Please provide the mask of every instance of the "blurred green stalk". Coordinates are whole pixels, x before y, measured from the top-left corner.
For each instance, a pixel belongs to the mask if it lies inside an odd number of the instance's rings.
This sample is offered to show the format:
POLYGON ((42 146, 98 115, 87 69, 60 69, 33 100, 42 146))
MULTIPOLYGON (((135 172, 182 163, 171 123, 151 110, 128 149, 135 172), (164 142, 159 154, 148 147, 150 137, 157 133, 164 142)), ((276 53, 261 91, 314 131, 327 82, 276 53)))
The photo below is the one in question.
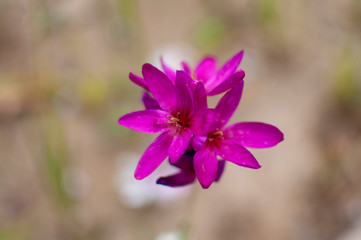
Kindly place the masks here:
POLYGON ((63 183, 65 170, 68 164, 67 159, 66 148, 64 139, 63 130, 59 119, 55 116, 48 115, 44 117, 43 122, 43 141, 42 143, 44 151, 44 156, 45 164, 47 175, 51 189, 55 197, 57 204, 62 208, 66 208, 70 207, 71 203, 70 197, 66 191, 63 183))

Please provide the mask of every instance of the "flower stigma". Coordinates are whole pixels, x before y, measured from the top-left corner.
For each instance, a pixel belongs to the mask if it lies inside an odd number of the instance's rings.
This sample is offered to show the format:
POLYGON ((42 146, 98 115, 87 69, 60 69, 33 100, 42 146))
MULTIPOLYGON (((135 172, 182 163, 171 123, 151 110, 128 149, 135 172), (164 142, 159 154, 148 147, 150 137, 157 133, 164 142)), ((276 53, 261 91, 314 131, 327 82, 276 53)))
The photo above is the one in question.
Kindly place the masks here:
POLYGON ((195 73, 193 72, 191 76, 194 81, 198 80, 197 79, 195 73))
POLYGON ((182 120, 181 113, 179 112, 177 113, 177 117, 170 115, 166 116, 171 119, 168 122, 169 125, 178 129, 179 130, 181 130, 185 128, 189 127, 187 123, 185 123, 187 122, 182 120))
POLYGON ((218 130, 214 131, 213 131, 208 134, 208 136, 207 140, 210 142, 211 142, 218 139, 220 140, 224 140, 223 133, 222 131, 216 131, 218 130))

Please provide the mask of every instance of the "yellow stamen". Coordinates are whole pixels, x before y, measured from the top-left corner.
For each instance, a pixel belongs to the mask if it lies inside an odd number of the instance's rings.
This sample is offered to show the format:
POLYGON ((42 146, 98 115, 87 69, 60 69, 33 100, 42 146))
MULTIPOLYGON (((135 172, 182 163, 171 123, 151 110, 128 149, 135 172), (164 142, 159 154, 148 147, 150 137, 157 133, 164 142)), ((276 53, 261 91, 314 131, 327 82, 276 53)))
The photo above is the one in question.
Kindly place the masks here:
POLYGON ((166 116, 170 118, 170 121, 167 123, 178 123, 180 120, 177 118, 170 115, 166 116))
POLYGON ((208 137, 208 141, 210 141, 210 142, 214 140, 214 139, 218 137, 218 134, 220 138, 223 139, 223 132, 222 131, 218 131, 213 133, 211 133, 213 134, 208 137))

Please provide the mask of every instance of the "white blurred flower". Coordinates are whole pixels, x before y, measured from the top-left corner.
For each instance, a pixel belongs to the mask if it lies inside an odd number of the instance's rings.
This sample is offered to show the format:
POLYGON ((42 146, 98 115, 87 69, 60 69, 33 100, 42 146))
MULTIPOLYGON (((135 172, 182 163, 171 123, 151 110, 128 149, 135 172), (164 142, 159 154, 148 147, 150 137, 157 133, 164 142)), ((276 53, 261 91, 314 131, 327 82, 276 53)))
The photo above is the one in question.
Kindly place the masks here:
POLYGON ((157 204, 161 206, 164 206, 169 204, 188 195, 191 186, 176 188, 172 188, 161 185, 157 185, 156 181, 159 177, 171 174, 175 172, 175 168, 164 162, 158 169, 145 179, 139 181, 134 178, 134 171, 141 156, 135 153, 127 152, 123 152, 118 156, 117 165, 114 181, 115 187, 122 201, 130 207, 137 208, 152 204, 157 204))
POLYGON ((342 234, 341 235, 338 239, 339 240, 360 240, 361 238, 361 215, 359 215, 359 216, 353 223, 351 227, 342 234))
POLYGON ((182 238, 181 233, 178 231, 173 231, 171 232, 167 232, 159 234, 155 239, 156 240, 181 240, 182 238))
POLYGON ((165 45, 154 50, 150 54, 150 60, 153 65, 161 69, 160 61, 160 57, 163 57, 164 61, 168 65, 173 69, 178 70, 182 69, 181 67, 181 63, 182 61, 186 61, 190 66, 194 66, 195 63, 194 60, 196 56, 194 55, 198 55, 196 50, 190 46, 186 44, 182 43, 178 43, 180 44, 171 44, 165 45))

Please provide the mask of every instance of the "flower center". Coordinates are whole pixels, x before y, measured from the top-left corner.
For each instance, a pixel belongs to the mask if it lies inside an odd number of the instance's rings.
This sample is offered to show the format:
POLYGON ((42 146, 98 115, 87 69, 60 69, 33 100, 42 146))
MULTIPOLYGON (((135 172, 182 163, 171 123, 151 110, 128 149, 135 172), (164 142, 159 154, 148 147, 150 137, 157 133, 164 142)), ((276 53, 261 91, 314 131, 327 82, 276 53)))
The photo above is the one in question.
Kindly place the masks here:
POLYGON ((175 128, 177 128, 177 130, 182 130, 180 129, 188 128, 189 126, 189 125, 182 117, 181 113, 179 112, 178 112, 175 117, 171 115, 166 116, 170 119, 168 122, 168 124, 175 128))
POLYGON ((224 139, 223 134, 223 132, 218 130, 217 130, 210 132, 208 135, 207 141, 211 142, 217 140, 222 140, 224 139))

